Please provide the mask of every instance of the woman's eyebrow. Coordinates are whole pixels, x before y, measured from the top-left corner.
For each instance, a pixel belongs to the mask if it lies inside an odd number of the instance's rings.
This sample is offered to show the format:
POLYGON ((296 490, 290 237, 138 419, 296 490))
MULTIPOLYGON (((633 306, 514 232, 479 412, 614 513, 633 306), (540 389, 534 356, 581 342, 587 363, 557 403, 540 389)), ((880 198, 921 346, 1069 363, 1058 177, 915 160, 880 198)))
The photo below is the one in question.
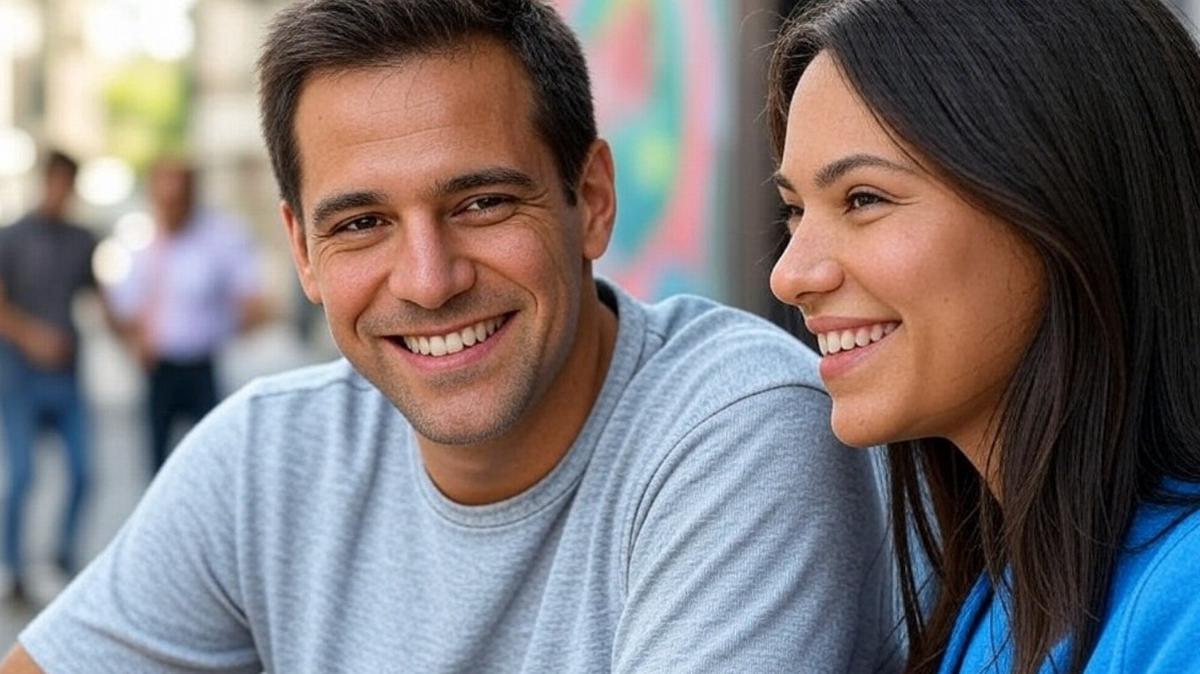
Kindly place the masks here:
POLYGON ((828 163, 818 171, 814 180, 815 186, 819 189, 827 188, 848 172, 860 168, 868 167, 877 168, 913 175, 917 172, 909 167, 876 155, 859 153, 846 156, 828 163))
POLYGON ((772 175, 772 180, 778 188, 784 190, 795 193, 796 191, 789 179, 785 177, 782 173, 777 172, 772 175))

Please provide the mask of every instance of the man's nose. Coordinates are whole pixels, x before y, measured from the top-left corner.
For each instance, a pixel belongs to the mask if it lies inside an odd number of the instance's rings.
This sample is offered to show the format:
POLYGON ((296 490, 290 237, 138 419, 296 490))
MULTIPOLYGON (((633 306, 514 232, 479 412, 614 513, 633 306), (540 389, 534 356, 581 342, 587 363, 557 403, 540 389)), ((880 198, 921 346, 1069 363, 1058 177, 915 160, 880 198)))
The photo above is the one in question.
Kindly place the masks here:
POLYGON ((389 279, 389 290, 397 298, 411 302, 427 309, 437 309, 449 300, 472 287, 475 281, 475 268, 471 259, 462 252, 460 245, 442 223, 431 220, 405 223, 397 245, 399 249, 389 279))

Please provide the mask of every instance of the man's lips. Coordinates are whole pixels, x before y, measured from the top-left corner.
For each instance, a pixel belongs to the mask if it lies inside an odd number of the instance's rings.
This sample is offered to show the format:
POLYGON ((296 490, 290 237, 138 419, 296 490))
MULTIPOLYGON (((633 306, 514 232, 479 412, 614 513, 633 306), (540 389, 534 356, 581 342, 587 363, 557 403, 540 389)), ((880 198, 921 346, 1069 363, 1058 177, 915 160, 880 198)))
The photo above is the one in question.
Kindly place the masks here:
POLYGON ((477 321, 461 327, 446 329, 438 329, 388 337, 391 341, 401 344, 411 353, 437 358, 454 354, 474 347, 485 342, 508 321, 512 314, 510 313, 477 321))

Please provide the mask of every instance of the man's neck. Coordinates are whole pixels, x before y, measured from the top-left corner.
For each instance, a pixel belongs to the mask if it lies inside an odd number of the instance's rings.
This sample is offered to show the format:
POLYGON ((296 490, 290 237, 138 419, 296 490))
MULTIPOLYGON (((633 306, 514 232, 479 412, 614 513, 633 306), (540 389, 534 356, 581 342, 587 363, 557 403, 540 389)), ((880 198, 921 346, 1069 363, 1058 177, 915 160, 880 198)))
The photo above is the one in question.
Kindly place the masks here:
POLYGON ((60 208, 52 205, 42 204, 35 210, 39 217, 45 221, 52 222, 61 222, 65 220, 65 209, 60 208))
POLYGON ((535 485, 553 470, 567 453, 588 419, 603 386, 615 348, 618 326, 617 317, 611 309, 592 294, 585 296, 581 311, 577 345, 547 391, 534 403, 526 417, 501 438, 469 446, 449 446, 437 444, 421 436, 419 444, 426 470, 441 492, 453 501, 467 505, 480 505, 498 502, 517 495, 535 485))

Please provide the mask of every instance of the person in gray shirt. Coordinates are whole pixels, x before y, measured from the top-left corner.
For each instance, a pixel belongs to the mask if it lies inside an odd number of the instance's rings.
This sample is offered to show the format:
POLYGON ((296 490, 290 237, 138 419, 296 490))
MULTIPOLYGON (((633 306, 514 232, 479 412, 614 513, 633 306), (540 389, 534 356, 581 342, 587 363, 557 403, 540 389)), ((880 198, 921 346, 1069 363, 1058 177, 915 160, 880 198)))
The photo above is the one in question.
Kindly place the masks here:
POLYGON ((61 573, 69 577, 75 570, 77 541, 90 478, 91 449, 87 407, 79 376, 79 333, 71 312, 74 301, 85 292, 99 293, 91 262, 98 241, 92 232, 67 220, 78 167, 75 159, 59 151, 50 151, 45 162, 43 189, 39 206, 0 231, 0 414, 2 418, 7 491, 4 503, 4 565, 8 573, 7 599, 18 605, 30 603, 25 584, 26 562, 24 528, 26 504, 33 482, 38 432, 47 427, 61 436, 69 479, 54 560, 61 573))
POLYGON ((324 311, 345 360, 258 380, 224 402, 182 442, 111 546, 20 636, 4 672, 867 672, 888 667, 894 623, 888 544, 869 455, 840 446, 828 429, 829 401, 819 384, 813 354, 765 321, 693 296, 645 306, 591 271, 608 244, 616 209, 611 152, 595 131, 585 60, 575 39, 551 8, 533 0, 318 0, 291 5, 276 18, 260 62, 262 121, 283 198, 281 208, 304 290, 324 311))

